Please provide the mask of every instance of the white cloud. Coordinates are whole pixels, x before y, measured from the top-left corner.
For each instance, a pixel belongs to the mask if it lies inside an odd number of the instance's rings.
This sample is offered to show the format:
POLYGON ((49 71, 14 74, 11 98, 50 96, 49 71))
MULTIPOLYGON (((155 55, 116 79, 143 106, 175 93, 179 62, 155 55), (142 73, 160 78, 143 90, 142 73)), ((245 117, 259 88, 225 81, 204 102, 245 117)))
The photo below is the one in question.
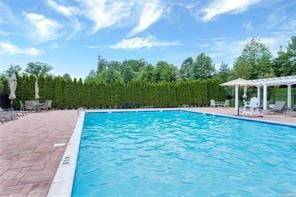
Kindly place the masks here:
POLYGON ((237 14, 246 11, 249 7, 262 1, 263 0, 213 0, 211 3, 204 8, 203 7, 202 14, 203 14, 202 19, 204 21, 210 21, 215 17, 222 14, 230 13, 237 14))
POLYGON ((82 7, 82 14, 94 22, 95 24, 93 28, 91 33, 95 33, 100 30, 109 27, 120 24, 123 20, 128 18, 131 14, 134 3, 133 1, 129 2, 123 1, 119 1, 113 2, 115 1, 99 0, 80 0, 82 7))
POLYGON ((129 33, 129 36, 133 36, 145 30, 151 26, 154 23, 159 20, 160 17, 163 12, 163 10, 158 0, 152 0, 145 3, 145 4, 142 9, 138 25, 129 33))
POLYGON ((9 6, 0 1, 0 19, 1 23, 11 23, 11 22, 15 23, 16 21, 16 19, 13 13, 9 7, 7 7, 9 6))
POLYGON ((118 43, 109 47, 116 49, 133 49, 150 48, 164 48, 164 47, 180 45, 180 43, 176 41, 172 42, 160 41, 156 39, 156 38, 152 36, 145 37, 147 38, 136 37, 128 39, 124 39, 122 40, 118 43))
POLYGON ((29 23, 31 25, 30 30, 30 37, 38 42, 44 42, 56 39, 58 36, 58 30, 62 28, 62 25, 61 25, 57 22, 51 19, 47 18, 43 15, 34 13, 24 13, 25 18, 29 23))
POLYGON ((30 56, 35 57, 39 56, 43 54, 43 51, 40 50, 32 47, 28 47, 22 48, 12 44, 8 42, 0 42, 0 55, 26 55, 30 56))
POLYGON ((91 32, 92 34, 106 28, 115 27, 126 25, 130 26, 131 25, 136 24, 136 27, 133 28, 129 34, 129 36, 133 36, 140 32, 144 31, 148 28, 154 23, 158 21, 164 11, 163 6, 160 0, 152 0, 148 1, 142 0, 128 0, 130 1, 122 0, 77 0, 80 4, 81 14, 85 17, 89 19, 94 22, 94 25, 91 32))
POLYGON ((243 27, 247 30, 249 31, 253 30, 253 25, 251 21, 247 21, 249 22, 243 23, 243 27))
POLYGON ((58 13, 68 18, 71 22, 71 26, 74 30, 73 34, 77 33, 78 32, 82 29, 82 26, 78 20, 77 21, 76 15, 79 15, 80 13, 80 12, 79 8, 71 6, 66 6, 58 3, 53 0, 47 0, 46 3, 48 7, 54 10, 58 13))
POLYGON ((54 10, 55 10, 61 14, 67 17, 71 17, 78 13, 79 11, 79 9, 75 7, 69 6, 65 6, 61 4, 59 4, 53 0, 47 0, 47 2, 46 2, 48 6, 54 10))

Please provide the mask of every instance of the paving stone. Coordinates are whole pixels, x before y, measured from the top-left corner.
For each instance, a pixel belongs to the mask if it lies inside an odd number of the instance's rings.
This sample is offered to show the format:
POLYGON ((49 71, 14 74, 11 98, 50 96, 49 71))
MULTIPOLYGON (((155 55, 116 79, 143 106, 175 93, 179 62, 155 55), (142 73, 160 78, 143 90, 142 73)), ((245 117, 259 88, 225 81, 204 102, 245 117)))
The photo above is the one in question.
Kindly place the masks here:
POLYGON ((61 110, 59 111, 55 111, 43 113, 31 113, 27 116, 21 117, 17 120, 8 122, 3 125, 0 125, 0 196, 12 197, 27 196, 37 196, 39 197, 46 196, 66 146, 55 148, 53 145, 57 143, 67 143, 71 136, 75 126, 77 118, 77 110, 61 110))

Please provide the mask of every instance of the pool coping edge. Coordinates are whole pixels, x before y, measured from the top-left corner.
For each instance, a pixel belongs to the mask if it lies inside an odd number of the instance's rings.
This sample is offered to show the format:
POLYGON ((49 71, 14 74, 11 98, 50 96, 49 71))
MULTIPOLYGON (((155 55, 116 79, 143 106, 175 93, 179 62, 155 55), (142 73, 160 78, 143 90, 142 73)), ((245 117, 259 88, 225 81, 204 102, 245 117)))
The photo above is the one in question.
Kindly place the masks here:
POLYGON ((60 162, 53 180, 50 187, 47 197, 71 197, 74 178, 75 176, 76 165, 78 156, 78 154, 83 126, 85 112, 80 112, 79 116, 72 134, 70 139, 68 143, 62 158, 60 162))

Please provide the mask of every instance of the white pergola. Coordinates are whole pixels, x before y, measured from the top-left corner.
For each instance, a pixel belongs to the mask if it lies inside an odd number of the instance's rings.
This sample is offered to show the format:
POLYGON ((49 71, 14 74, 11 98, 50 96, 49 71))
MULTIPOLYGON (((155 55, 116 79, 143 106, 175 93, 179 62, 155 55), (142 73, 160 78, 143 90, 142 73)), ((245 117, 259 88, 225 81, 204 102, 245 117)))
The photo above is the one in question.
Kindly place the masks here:
POLYGON ((267 110, 267 103, 268 105, 267 98, 267 91, 268 87, 273 86, 280 86, 284 85, 287 86, 287 107, 290 108, 292 107, 291 97, 292 97, 291 93, 291 89, 292 85, 296 84, 296 75, 292 75, 294 76, 277 77, 273 78, 266 78, 262 79, 250 80, 239 79, 231 81, 221 84, 223 86, 234 86, 235 88, 235 107, 237 111, 239 106, 238 103, 238 93, 239 87, 242 87, 253 86, 257 87, 257 93, 258 103, 260 106, 261 102, 260 100, 261 96, 261 87, 263 87, 263 110, 267 110))

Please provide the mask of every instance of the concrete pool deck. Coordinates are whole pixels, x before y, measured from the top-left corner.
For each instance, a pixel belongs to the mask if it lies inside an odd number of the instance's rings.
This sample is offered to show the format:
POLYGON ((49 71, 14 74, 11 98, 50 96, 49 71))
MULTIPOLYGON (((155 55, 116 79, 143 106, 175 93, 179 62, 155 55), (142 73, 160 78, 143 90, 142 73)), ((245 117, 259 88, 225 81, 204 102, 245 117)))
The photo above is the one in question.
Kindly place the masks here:
MULTIPOLYGON (((76 110, 67 110, 63 111, 55 111, 43 113, 31 113, 27 116, 21 117, 17 120, 5 123, 4 125, 0 125, 0 197, 5 196, 11 197, 24 196, 46 196, 59 164, 65 150, 66 146, 53 146, 62 143, 67 144, 75 127, 78 116, 76 110)), ((234 115, 236 111, 232 108, 186 108, 195 111, 220 114, 225 115, 234 115)), ((292 124, 296 124, 296 117, 287 117, 283 115, 264 115, 264 118, 253 118, 257 120, 269 120, 292 124)))

